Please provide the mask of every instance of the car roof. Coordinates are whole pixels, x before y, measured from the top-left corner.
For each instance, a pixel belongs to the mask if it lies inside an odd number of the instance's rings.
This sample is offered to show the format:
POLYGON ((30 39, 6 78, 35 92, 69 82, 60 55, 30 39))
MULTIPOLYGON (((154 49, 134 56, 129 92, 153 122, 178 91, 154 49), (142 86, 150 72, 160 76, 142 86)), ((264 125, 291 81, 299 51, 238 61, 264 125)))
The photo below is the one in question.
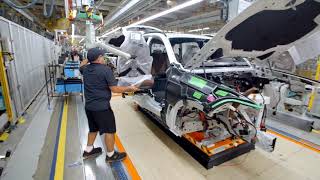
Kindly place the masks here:
POLYGON ((211 37, 201 35, 187 34, 170 33, 166 33, 167 37, 170 38, 192 38, 207 39, 211 39, 211 37))
MULTIPOLYGON (((172 38, 190 38, 205 39, 210 39, 212 38, 207 36, 201 35, 188 34, 174 33, 165 33, 165 34, 169 39, 172 38)), ((164 33, 147 33, 149 34, 144 34, 147 35, 159 35, 164 33)))

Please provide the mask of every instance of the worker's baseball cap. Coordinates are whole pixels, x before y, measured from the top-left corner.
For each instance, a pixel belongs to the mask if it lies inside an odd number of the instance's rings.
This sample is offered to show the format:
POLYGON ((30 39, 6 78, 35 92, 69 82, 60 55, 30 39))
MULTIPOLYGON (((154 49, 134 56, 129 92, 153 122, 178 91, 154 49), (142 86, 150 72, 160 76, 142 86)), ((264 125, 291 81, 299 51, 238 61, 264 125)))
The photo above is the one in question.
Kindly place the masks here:
POLYGON ((92 62, 96 60, 101 54, 103 57, 106 52, 105 50, 98 48, 92 48, 88 50, 87 54, 87 58, 89 62, 92 62))

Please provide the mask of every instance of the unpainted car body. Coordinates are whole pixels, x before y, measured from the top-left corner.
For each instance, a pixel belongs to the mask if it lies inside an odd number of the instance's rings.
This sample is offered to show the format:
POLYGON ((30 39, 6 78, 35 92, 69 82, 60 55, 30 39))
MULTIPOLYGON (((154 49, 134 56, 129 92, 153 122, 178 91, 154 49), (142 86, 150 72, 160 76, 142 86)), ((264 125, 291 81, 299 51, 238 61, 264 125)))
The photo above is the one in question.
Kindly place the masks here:
MULTIPOLYGON (((153 86, 135 95, 134 100, 140 107, 153 114, 161 124, 177 136, 182 136, 189 133, 200 132, 204 135, 201 144, 212 144, 227 138, 240 138, 248 142, 258 142, 265 150, 272 151, 274 147, 275 138, 265 133, 265 105, 269 100, 258 92, 269 82, 269 78, 259 77, 246 58, 250 57, 256 60, 264 60, 280 54, 301 39, 319 30, 320 18, 320 2, 316 0, 262 0, 256 2, 244 11, 225 26, 212 38, 204 36, 172 34, 166 34, 154 29, 150 32, 144 33, 141 42, 150 49, 148 56, 153 57, 150 72, 153 78, 153 86), (189 51, 183 50, 184 42, 190 43, 189 51)), ((131 58, 131 62, 139 59, 131 58)), ((130 52, 135 57, 135 51, 130 52)))

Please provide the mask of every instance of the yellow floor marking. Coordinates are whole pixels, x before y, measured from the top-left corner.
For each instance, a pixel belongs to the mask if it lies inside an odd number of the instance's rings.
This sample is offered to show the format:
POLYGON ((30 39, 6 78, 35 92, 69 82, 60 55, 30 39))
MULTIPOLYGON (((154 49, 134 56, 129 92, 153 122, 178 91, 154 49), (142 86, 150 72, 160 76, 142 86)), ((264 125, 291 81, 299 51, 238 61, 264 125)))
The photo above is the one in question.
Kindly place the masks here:
POLYGON ((18 120, 18 124, 22 124, 25 123, 26 120, 22 117, 21 116, 18 120))
POLYGON ((7 140, 9 136, 9 133, 5 132, 1 134, 0 137, 0 141, 3 142, 7 140))
POLYGON ((64 178, 65 153, 66 137, 67 124, 68 110, 68 98, 66 98, 64 104, 63 112, 62 117, 60 130, 59 141, 58 145, 57 158, 55 170, 54 180, 63 180, 64 178))

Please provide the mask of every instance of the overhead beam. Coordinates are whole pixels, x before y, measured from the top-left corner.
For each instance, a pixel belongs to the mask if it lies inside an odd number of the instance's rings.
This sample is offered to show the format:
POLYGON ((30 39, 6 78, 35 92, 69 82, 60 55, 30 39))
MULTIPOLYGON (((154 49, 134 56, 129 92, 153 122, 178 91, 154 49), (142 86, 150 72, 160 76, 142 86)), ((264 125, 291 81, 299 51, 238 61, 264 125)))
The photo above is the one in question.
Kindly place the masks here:
POLYGON ((163 23, 165 23, 175 21, 177 20, 177 17, 159 17, 159 18, 152 20, 149 22, 154 22, 155 20, 155 22, 159 21, 163 23))
MULTIPOLYGON (((27 9, 18 9, 12 8, 14 9, 20 13, 28 19, 34 22, 40 23, 38 24, 43 28, 47 28, 45 29, 49 28, 43 23, 39 17, 34 15, 34 14, 31 10, 27 9), (31 16, 31 20, 30 18, 31 16)), ((20 1, 16 0, 10 0, 14 3, 18 5, 23 5, 20 1)))
POLYGON ((98 10, 105 10, 110 11, 114 9, 113 7, 104 5, 102 5, 98 7, 98 10))
MULTIPOLYGON (((113 6, 107 5, 103 3, 98 9, 101 10, 105 10, 109 11, 113 10, 115 6, 113 6)), ((63 7, 63 9, 65 5, 63 1, 56 1, 55 4, 57 7, 63 7)), ((43 3, 41 2, 37 3, 36 4, 36 5, 43 6, 43 3)), ((118 4, 116 3, 110 3, 113 4, 118 4)))
POLYGON ((116 7, 120 5, 120 3, 104 2, 103 1, 102 5, 107 6, 109 6, 116 7))
POLYGON ((190 17, 182 20, 174 21, 176 22, 167 23, 167 26, 176 26, 180 24, 183 24, 188 23, 188 24, 192 22, 196 23, 204 19, 208 19, 213 18, 215 21, 217 16, 220 18, 221 11, 219 10, 211 12, 203 14, 202 14, 195 16, 190 17))
POLYGON ((179 24, 172 25, 168 25, 164 27, 171 28, 176 28, 187 27, 203 24, 208 23, 212 23, 216 21, 220 21, 221 20, 220 16, 217 16, 213 17, 201 19, 197 21, 192 21, 179 24))

